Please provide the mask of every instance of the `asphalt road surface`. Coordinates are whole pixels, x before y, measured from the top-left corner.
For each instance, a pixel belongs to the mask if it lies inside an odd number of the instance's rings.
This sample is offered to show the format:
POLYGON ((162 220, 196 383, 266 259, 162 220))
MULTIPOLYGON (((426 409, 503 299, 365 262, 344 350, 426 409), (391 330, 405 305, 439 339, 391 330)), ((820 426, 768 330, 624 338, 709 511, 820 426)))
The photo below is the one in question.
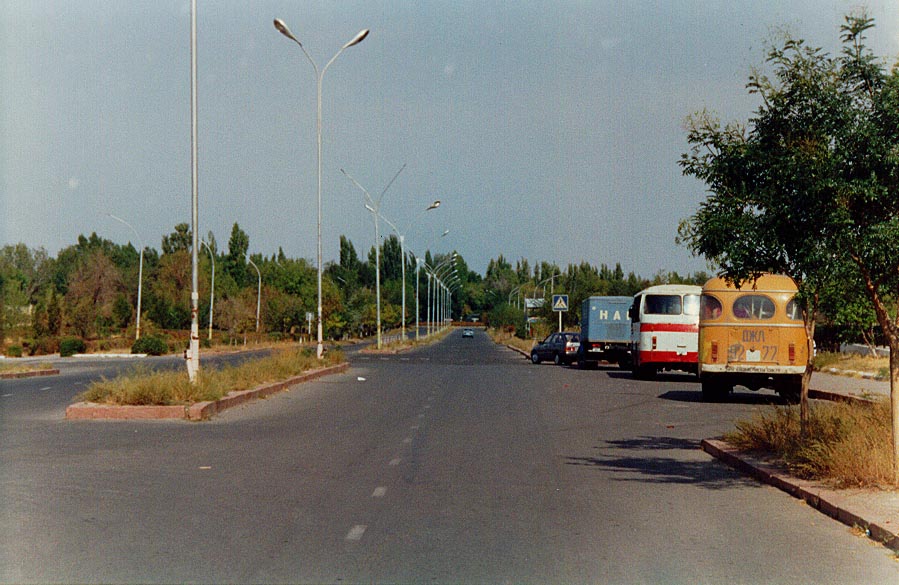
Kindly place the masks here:
POLYGON ((493 344, 479 329, 473 339, 463 339, 459 330, 432 347, 390 356, 352 354, 350 370, 227 412, 206 423, 64 421, 64 408, 92 375, 115 366, 83 366, 53 378, 0 381, 0 582, 580 583, 899 583, 899 565, 892 553, 782 493, 741 476, 698 450, 699 440, 731 430, 734 421, 778 403, 774 395, 743 393, 724 403, 700 403, 698 386, 689 376, 673 375, 654 381, 636 381, 615 369, 585 371, 548 364, 535 366, 516 353, 493 344))

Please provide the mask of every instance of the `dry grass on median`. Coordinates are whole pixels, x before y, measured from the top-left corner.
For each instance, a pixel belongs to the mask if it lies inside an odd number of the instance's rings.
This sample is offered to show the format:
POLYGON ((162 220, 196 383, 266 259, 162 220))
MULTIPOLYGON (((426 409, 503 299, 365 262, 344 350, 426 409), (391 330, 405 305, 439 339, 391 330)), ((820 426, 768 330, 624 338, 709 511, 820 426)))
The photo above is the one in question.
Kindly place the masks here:
POLYGON ((489 328, 488 333, 493 340, 493 341, 500 344, 509 345, 520 349, 526 353, 529 353, 536 341, 532 339, 523 339, 518 337, 511 333, 494 328, 489 328))
POLYGON ((236 366, 225 366, 219 369, 201 368, 197 385, 190 383, 185 370, 153 372, 144 366, 138 366, 130 372, 109 380, 105 379, 92 383, 86 391, 78 396, 77 400, 96 403, 119 405, 179 405, 220 399, 230 392, 251 389, 262 384, 280 381, 316 368, 338 364, 345 360, 341 351, 328 351, 321 360, 316 359, 313 348, 283 350, 267 357, 248 361, 236 366))
POLYGON ((896 489, 892 484, 892 465, 890 432, 890 406, 887 400, 879 400, 870 404, 815 403, 811 405, 808 440, 801 440, 798 406, 782 407, 757 413, 751 421, 737 422, 737 430, 724 437, 727 442, 743 450, 758 451, 773 455, 788 467, 791 473, 803 478, 824 481, 836 487, 854 487, 896 489))
POLYGON ((49 370, 53 368, 52 363, 27 363, 23 364, 9 363, 0 363, 0 374, 21 374, 36 371, 49 370))
POLYGON ((889 379, 889 358, 826 352, 819 352, 814 358, 814 368, 818 371, 827 372, 831 369, 837 370, 841 375, 860 376, 865 373, 872 373, 883 379, 889 379))

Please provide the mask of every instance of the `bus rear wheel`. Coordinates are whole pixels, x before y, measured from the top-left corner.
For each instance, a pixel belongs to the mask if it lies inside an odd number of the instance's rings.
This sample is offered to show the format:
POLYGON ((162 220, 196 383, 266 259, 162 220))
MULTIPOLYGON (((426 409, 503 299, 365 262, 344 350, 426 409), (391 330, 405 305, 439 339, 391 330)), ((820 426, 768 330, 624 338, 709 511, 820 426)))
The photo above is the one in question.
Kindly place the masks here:
POLYGON ((719 402, 724 400, 733 388, 722 380, 711 375, 707 375, 700 378, 701 386, 702 400, 705 402, 719 402))

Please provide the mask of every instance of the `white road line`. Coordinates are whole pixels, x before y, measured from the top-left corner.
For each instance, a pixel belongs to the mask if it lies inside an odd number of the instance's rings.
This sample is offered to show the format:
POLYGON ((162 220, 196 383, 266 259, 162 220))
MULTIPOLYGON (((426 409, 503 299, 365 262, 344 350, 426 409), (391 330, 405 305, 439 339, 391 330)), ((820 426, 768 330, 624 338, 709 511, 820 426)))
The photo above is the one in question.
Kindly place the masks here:
POLYGON ((417 430, 421 427, 418 425, 414 425, 410 427, 410 430, 417 430))
POLYGON ((372 495, 373 498, 381 498, 385 496, 387 491, 387 487, 377 487, 374 491, 372 495))
POLYGON ((401 458, 393 458, 389 463, 390 466, 397 466, 400 464, 401 460, 401 458))
POLYGON ((350 530, 345 539, 345 540, 350 541, 359 541, 362 537, 364 533, 368 526, 362 525, 354 525, 350 530))
POLYGON ((409 444, 412 442, 412 438, 411 438, 408 437, 403 439, 403 444, 409 444))
POLYGON ((6 394, 2 395, 2 397, 11 397, 14 395, 12 394, 6 394))
POLYGON ((41 391, 45 391, 51 389, 51 386, 46 386, 48 387, 44 387, 39 390, 41 391))

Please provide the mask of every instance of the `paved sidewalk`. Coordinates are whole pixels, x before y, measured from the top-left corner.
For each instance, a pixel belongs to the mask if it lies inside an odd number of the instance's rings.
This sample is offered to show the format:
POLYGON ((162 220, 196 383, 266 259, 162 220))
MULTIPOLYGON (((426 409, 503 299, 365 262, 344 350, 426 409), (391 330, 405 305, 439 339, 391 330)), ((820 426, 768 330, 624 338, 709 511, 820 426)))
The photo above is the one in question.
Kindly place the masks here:
MULTIPOLYGON (((833 489, 821 483, 803 480, 790 476, 783 468, 772 462, 760 457, 740 452, 721 440, 707 439, 702 442, 703 450, 727 464, 763 482, 767 483, 803 500, 816 509, 858 530, 862 534, 899 552, 899 491, 885 491, 873 489, 833 489)), ((889 396, 890 388, 889 381, 855 378, 818 372, 812 375, 810 389, 825 393, 832 393, 861 398, 873 395, 889 396)))
POLYGON ((890 382, 886 380, 878 380, 837 375, 821 372, 814 372, 811 378, 810 389, 825 391, 860 397, 867 395, 875 395, 890 396, 890 382))

